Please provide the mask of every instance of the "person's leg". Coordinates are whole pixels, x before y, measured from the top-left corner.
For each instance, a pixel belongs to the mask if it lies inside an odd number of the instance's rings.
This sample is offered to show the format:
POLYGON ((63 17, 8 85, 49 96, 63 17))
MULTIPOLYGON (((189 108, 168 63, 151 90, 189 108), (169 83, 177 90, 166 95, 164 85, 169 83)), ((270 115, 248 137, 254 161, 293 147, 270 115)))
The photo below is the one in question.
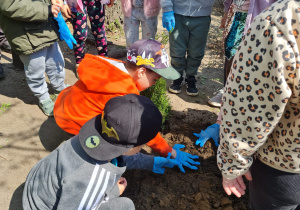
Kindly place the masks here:
POLYGON ((107 56, 107 45, 105 29, 104 23, 105 19, 105 10, 104 5, 102 9, 101 1, 90 0, 90 2, 88 6, 87 5, 87 10, 90 22, 91 22, 91 26, 92 32, 95 38, 96 45, 98 53, 98 55, 105 56, 107 56))
POLYGON ((205 16, 203 17, 189 17, 190 22, 189 20, 188 26, 190 34, 189 34, 187 54, 187 62, 186 75, 189 76, 193 76, 197 75, 197 72, 205 53, 205 49, 209 30, 210 26, 211 18, 210 16, 205 16))
POLYGON ((151 39, 149 38, 155 39, 156 34, 157 32, 157 28, 158 20, 157 16, 155 17, 144 18, 144 19, 145 20, 141 21, 142 31, 142 39, 151 39))
POLYGON ((55 91, 58 92, 62 91, 66 87, 64 82, 65 78, 64 60, 63 55, 59 46, 57 42, 55 42, 55 43, 47 48, 47 52, 45 60, 46 66, 46 67, 45 71, 49 79, 50 83, 55 91))
POLYGON ((21 59, 24 65, 24 67, 27 83, 29 87, 33 93, 39 100, 39 105, 44 113, 48 116, 53 116, 53 110, 54 104, 50 98, 48 91, 47 84, 45 80, 45 74, 46 64, 45 59, 46 61, 47 47, 29 55, 20 55, 20 59, 21 59))
POLYGON ((265 164, 258 160, 255 160, 250 169, 252 175, 253 181, 249 182, 250 201, 252 210, 268 209, 273 210, 290 210, 295 209, 300 207, 300 185, 297 183, 300 183, 300 174, 296 174, 284 172, 273 168, 265 164))
POLYGON ((75 56, 76 64, 79 64, 84 57, 85 53, 85 42, 87 38, 87 34, 88 28, 87 22, 86 5, 85 6, 86 1, 83 1, 83 2, 85 13, 72 12, 74 13, 72 14, 76 16, 76 17, 72 19, 73 31, 73 35, 77 43, 76 47, 75 45, 74 48, 74 52, 75 56))
POLYGON ((3 32, 1 28, 0 29, 0 43, 1 49, 2 47, 5 51, 6 50, 10 51, 11 49, 11 48, 3 32))
MULTIPOLYGON (((9 46, 9 45, 5 36, 1 28, 0 29, 0 46, 4 45, 5 44, 9 46)), ((3 68, 1 64, 1 47, 0 49, 0 79, 4 79, 5 77, 4 69, 3 68)))
POLYGON ((187 27, 188 22, 187 18, 181 15, 175 14, 175 26, 173 30, 170 34, 169 37, 170 45, 170 49, 171 63, 172 67, 176 70, 182 75, 187 66, 186 53, 187 51, 189 38, 190 34, 188 26, 187 27))
POLYGON ((139 35, 140 17, 141 15, 139 11, 133 5, 132 8, 132 12, 130 17, 125 17, 124 15, 124 29, 126 40, 126 45, 128 49, 135 41, 139 40, 139 35))
POLYGON ((118 198, 109 199, 108 202, 103 203, 97 208, 95 209, 104 210, 135 210, 135 208, 134 204, 132 200, 126 197, 116 197, 118 198))
POLYGON ((0 50, 0 79, 4 79, 5 77, 4 69, 3 68, 1 62, 1 48, 0 50))
POLYGON ((210 16, 205 16, 201 17, 189 17, 188 26, 190 34, 188 42, 187 56, 186 79, 186 93, 191 96, 195 96, 198 95, 198 91, 196 83, 197 83, 196 77, 198 69, 204 56, 207 38, 210 26, 210 22, 211 20, 210 16))
POLYGON ((171 64, 174 69, 178 71, 181 75, 182 76, 178 79, 173 81, 171 86, 169 87, 169 91, 172 93, 176 93, 176 94, 181 92, 181 87, 183 80, 183 73, 187 66, 186 54, 188 45, 189 36, 190 36, 188 27, 187 26, 188 22, 187 21, 187 17, 185 17, 181 15, 176 14, 174 15, 175 19, 175 26, 172 32, 170 33, 169 38, 170 48, 171 64))

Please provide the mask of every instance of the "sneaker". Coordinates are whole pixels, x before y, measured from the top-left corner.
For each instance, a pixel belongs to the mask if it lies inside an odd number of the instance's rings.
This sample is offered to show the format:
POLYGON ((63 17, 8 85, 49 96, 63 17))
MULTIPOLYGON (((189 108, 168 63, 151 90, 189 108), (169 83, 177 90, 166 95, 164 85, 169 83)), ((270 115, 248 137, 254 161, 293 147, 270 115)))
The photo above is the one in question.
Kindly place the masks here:
POLYGON ((53 116, 54 103, 53 102, 51 99, 51 98, 44 100, 39 102, 39 106, 42 110, 46 116, 53 116))
POLYGON ((7 43, 3 43, 1 46, 1 49, 6 52, 11 52, 11 47, 8 43, 7 41, 7 43))
POLYGON ((187 95, 192 96, 197 96, 198 94, 197 83, 196 85, 197 81, 195 77, 196 76, 189 76, 189 77, 185 79, 186 85, 186 91, 187 95))
POLYGON ((5 74, 2 66, 0 63, 0 79, 4 79, 5 78, 5 74))
POLYGON ((181 86, 183 81, 183 77, 181 77, 178 79, 173 81, 171 86, 169 88, 169 92, 176 94, 180 93, 181 91, 181 86))
MULTIPOLYGON (((50 97, 53 102, 55 102, 57 98, 61 91, 54 90, 54 94, 51 94, 50 97)), ((69 87, 72 85, 66 84, 65 83, 65 88, 69 87)))
POLYGON ((221 100, 224 92, 224 88, 220 89, 218 92, 214 93, 216 95, 212 97, 208 102, 209 105, 216 107, 221 107, 221 100))

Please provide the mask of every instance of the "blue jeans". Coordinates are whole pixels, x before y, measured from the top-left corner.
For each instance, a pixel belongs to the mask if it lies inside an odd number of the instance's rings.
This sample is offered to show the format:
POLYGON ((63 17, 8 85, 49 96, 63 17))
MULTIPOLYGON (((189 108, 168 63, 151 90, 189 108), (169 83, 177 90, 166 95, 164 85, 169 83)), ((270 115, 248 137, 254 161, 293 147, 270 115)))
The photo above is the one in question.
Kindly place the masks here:
POLYGON ((59 46, 56 41, 54 44, 48 47, 42 49, 34 53, 27 55, 20 55, 20 59, 23 61, 24 67, 27 83, 29 87, 36 97, 41 101, 45 100, 50 98, 46 81, 45 80, 45 71, 51 84, 54 90, 59 91, 63 90, 65 88, 64 79, 65 79, 64 60, 62 53, 59 46))
POLYGON ((210 26, 211 18, 210 16, 192 17, 175 14, 175 27, 169 37, 170 39, 170 49, 171 63, 172 67, 178 71, 182 75, 185 70, 187 76, 195 76, 203 58, 204 57, 207 38, 210 26))

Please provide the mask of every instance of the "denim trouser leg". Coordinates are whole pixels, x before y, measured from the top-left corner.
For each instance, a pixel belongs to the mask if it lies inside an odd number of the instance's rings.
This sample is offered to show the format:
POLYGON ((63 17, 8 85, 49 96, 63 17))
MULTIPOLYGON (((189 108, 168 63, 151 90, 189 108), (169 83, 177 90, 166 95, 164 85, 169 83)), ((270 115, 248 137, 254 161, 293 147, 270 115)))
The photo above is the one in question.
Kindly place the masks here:
POLYGON ((170 36, 170 47, 171 65, 182 75, 185 69, 187 76, 196 75, 199 67, 204 56, 206 43, 211 20, 210 16, 196 17, 189 17, 175 14, 175 27, 170 36))
POLYGON ((24 67, 27 83, 29 87, 34 94, 40 101, 45 100, 50 98, 48 91, 47 84, 45 80, 45 71, 47 74, 51 84, 55 90, 59 91, 65 88, 64 79, 65 78, 64 63, 63 57, 57 42, 56 41, 53 45, 49 46, 29 55, 21 55, 20 58, 24 64, 24 67))

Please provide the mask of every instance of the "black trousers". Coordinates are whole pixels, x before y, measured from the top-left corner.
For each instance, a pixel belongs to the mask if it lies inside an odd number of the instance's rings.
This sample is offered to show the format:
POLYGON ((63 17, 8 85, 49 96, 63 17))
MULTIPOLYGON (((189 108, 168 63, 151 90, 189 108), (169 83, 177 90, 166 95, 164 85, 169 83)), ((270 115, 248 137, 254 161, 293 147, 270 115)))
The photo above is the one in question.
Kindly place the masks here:
POLYGON ((252 210, 266 210, 264 209, 273 210, 285 210, 300 209, 300 174, 290 173, 284 172, 273 168, 267 165, 256 159, 250 169, 252 175, 253 181, 249 182, 249 186, 251 207, 252 210))

